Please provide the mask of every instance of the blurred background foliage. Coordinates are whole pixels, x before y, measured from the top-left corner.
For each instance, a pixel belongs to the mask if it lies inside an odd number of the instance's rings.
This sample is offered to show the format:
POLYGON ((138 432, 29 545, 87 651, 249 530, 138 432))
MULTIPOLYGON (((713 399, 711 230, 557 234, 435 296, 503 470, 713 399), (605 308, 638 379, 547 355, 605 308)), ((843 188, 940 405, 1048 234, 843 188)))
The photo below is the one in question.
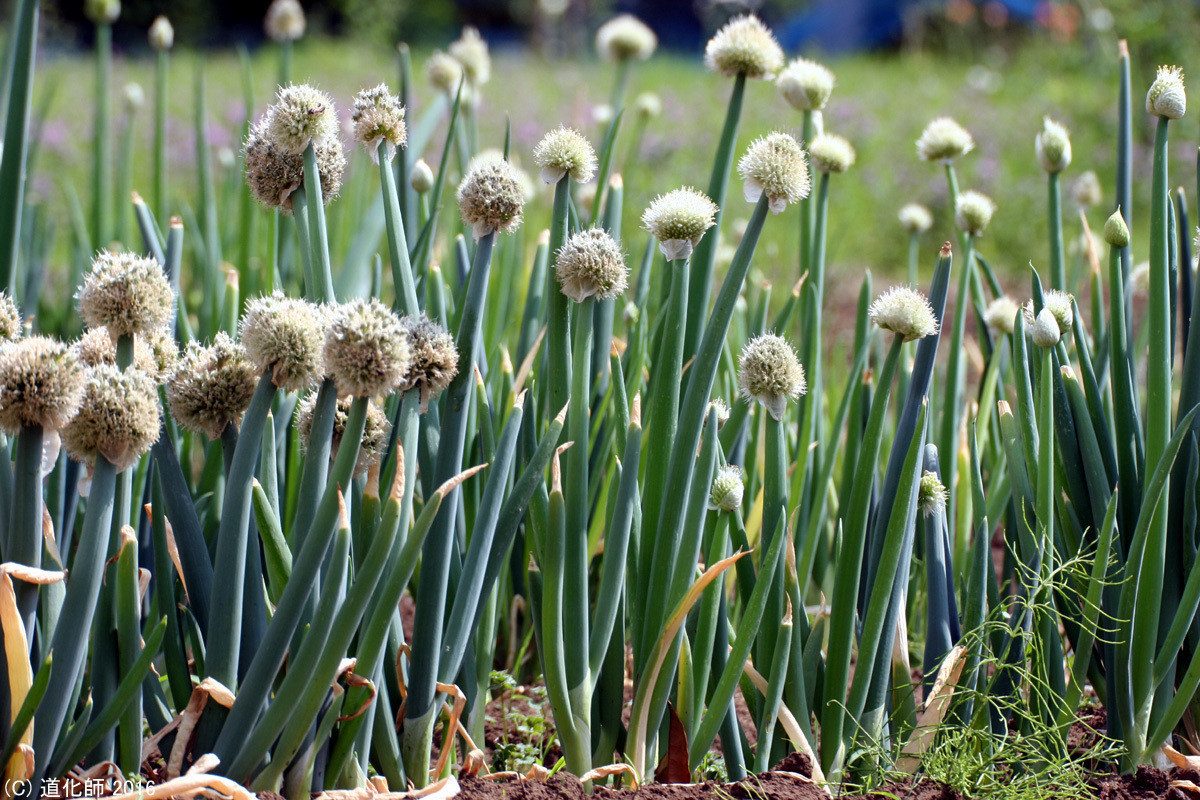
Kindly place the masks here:
MULTIPOLYGON (((435 48, 444 48, 467 23, 480 29, 495 56, 495 78, 482 99, 480 147, 499 147, 510 118, 516 157, 524 160, 542 133, 558 124, 575 125, 599 143, 613 71, 592 50, 595 29, 615 12, 634 12, 656 28, 663 48, 638 75, 634 90, 659 93, 664 110, 624 158, 654 163, 653 185, 640 185, 647 170, 627 170, 628 225, 655 194, 681 184, 705 183, 729 86, 702 68, 703 42, 731 14, 750 9, 772 24, 788 55, 826 59, 838 79, 825 119, 826 128, 849 138, 859 152, 858 164, 834 186, 828 243, 831 267, 899 274, 904 257, 903 233, 894 214, 905 201, 921 201, 936 214, 929 246, 954 236, 953 220, 940 170, 918 161, 912 143, 931 117, 952 114, 973 132, 979 147, 960 167, 964 184, 1003 200, 982 247, 1003 275, 1046 261, 1045 192, 1032 144, 1045 114, 1062 121, 1071 132, 1076 160, 1063 178, 1067 187, 1087 169, 1098 172, 1107 199, 1112 197, 1117 39, 1129 39, 1136 92, 1149 84, 1157 64, 1174 63, 1197 75, 1194 43, 1200 40, 1200 6, 1193 0, 767 0, 736 3, 695 0, 596 2, 585 0, 330 0, 304 3, 309 31, 297 45, 297 79, 312 80, 334 94, 344 112, 348 97, 364 86, 397 79, 396 42, 411 43, 417 78, 412 101, 415 115, 435 96, 424 79, 424 62, 435 48), (873 235, 861 236, 864 220, 871 222, 873 235)), ((174 157, 185 163, 194 157, 193 87, 198 65, 204 65, 209 107, 208 133, 218 171, 232 181, 246 113, 240 51, 248 52, 255 86, 251 119, 266 105, 277 81, 273 53, 263 45, 262 18, 269 0, 125 0, 115 28, 117 85, 153 86, 153 66, 144 33, 156 14, 168 14, 177 31, 170 127, 174 157)), ((42 141, 31 169, 31 191, 63 220, 73 191, 86 185, 91 77, 90 25, 82 15, 82 3, 46 0, 35 102, 42 141)), ((767 82, 752 82, 738 148, 773 128, 795 132, 801 121, 767 82)), ((788 287, 794 279, 798 233, 785 225, 768 231, 756 266, 763 278, 788 287)), ((1172 143, 1178 178, 1191 183, 1197 151, 1196 125, 1186 120, 1172 143)), ((1135 168, 1149 167, 1153 131, 1147 117, 1135 115, 1135 168)), ((126 110, 116 120, 149 143, 149 108, 126 110)), ((1138 230, 1147 220, 1144 196, 1134 198, 1135 258, 1145 259, 1138 230)), ((530 225, 546 225, 548 197, 529 208, 530 225)), ((132 165, 135 189, 147 185, 149 156, 132 165)), ((1067 243, 1081 236, 1078 212, 1068 203, 1067 243)), ((1108 199, 1090 214, 1094 231, 1111 208, 1108 199)), ((744 217, 750 210, 738 197, 730 200, 730 214, 744 217)), ((179 169, 179 189, 190 191, 191 170, 179 169)), ((346 192, 358 191, 353 163, 346 192)), ((7 23, 13 2, 7 0, 1 20, 7 23)))

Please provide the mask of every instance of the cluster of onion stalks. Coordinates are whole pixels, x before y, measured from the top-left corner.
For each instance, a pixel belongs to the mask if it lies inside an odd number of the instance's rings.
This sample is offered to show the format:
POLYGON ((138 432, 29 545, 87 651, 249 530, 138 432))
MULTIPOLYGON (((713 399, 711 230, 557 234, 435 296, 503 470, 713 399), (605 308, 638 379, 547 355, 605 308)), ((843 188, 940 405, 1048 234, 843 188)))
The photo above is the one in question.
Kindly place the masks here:
POLYGON ((10 780, 54 779, 112 761, 123 775, 176 779, 194 765, 244 786, 303 798, 314 791, 436 783, 483 740, 496 669, 545 686, 565 769, 601 780, 648 779, 670 749, 698 776, 718 762, 734 780, 800 749, 826 784, 918 769, 938 747, 988 757, 1022 735, 1037 752, 1014 771, 1071 761, 1066 735, 1085 694, 1105 705, 1120 767, 1131 771, 1195 726, 1200 470, 1198 311, 1185 190, 1169 191, 1168 126, 1185 111, 1181 73, 1161 69, 1145 100, 1157 128, 1152 175, 1145 301, 1134 299, 1131 226, 1134 109, 1128 53, 1121 51, 1115 195, 1100 244, 1068 264, 1059 180, 1072 161, 1068 133, 1054 122, 1029 121, 1031 157, 1049 176, 1046 208, 1001 204, 1002 213, 1048 213, 1048 253, 989 254, 984 234, 996 204, 957 183, 975 141, 956 121, 936 118, 916 144, 919 157, 946 170, 958 239, 926 254, 927 211, 905 208, 910 285, 877 294, 864 275, 847 359, 824 347, 825 231, 854 149, 820 124, 834 75, 816 62, 785 59, 769 30, 753 16, 733 19, 708 44, 704 62, 732 91, 706 189, 659 186, 622 141, 625 96, 656 41, 638 21, 623 16, 602 27, 597 45, 616 64, 611 121, 598 151, 577 130, 553 128, 532 153, 479 149, 477 117, 490 72, 486 45, 473 30, 429 62, 435 92, 418 92, 407 48, 400 48, 400 95, 380 86, 354 98, 355 153, 346 172, 332 98, 291 79, 303 18, 297 3, 277 0, 267 21, 280 50, 281 92, 247 136, 243 182, 216 183, 209 161, 203 79, 196 81, 197 197, 172 186, 163 157, 170 32, 158 22, 153 204, 111 202, 107 41, 114 18, 97 5, 99 83, 93 213, 73 237, 81 317, 109 341, 110 364, 95 366, 75 346, 53 366, 29 343, 37 332, 76 337, 74 306, 36 257, 45 222, 23 223, 38 2, 16 6, 0 179, 0 384, 21 389, 0 398, 0 625, 5 647, 0 759, 10 780), (132 404, 98 405, 120 375, 152 371, 137 355, 163 336, 184 354, 137 398, 158 427, 133 436, 132 404), (800 230, 798 281, 782 298, 748 275, 766 225, 800 230), (766 131, 738 153, 742 115, 764 78, 798 111, 799 137, 766 131), (529 192, 518 161, 532 161, 552 191, 550 229, 532 237, 520 225, 529 192), (107 304, 87 299, 104 272, 93 251, 117 238, 128 262, 164 270, 151 281, 109 274, 107 304), (1030 262, 1028 304, 1004 297, 996 272, 1030 262), (66 418, 86 412, 117 439, 81 448, 66 418), (65 358, 97 388, 47 398, 65 358), (626 184, 663 190, 632 226, 626 184), (734 709, 738 690, 757 727, 752 747, 734 709), (910 647, 921 649, 924 680, 913 682, 910 647), (413 630, 402 624, 401 603, 414 606, 413 630), (737 243, 718 270, 721 238, 737 243), (736 237, 728 213, 750 215, 736 237))

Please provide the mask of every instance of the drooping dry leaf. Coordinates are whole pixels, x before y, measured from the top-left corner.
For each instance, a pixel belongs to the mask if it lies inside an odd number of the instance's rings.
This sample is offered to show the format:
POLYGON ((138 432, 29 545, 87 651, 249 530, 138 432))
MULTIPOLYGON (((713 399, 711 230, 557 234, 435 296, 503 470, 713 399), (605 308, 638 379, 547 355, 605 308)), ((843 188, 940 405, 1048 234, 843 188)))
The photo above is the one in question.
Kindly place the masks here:
POLYGON ((691 782, 687 736, 681 721, 672 704, 668 703, 669 725, 667 747, 662 759, 655 772, 655 782, 662 784, 685 784, 691 782))

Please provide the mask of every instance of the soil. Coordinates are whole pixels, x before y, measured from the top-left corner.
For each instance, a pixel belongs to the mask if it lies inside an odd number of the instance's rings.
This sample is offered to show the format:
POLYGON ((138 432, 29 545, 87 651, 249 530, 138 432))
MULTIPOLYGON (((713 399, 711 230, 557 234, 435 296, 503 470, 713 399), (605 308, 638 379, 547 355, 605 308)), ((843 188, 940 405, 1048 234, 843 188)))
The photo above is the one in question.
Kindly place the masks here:
MULTIPOLYGON (((663 784, 653 783, 641 786, 636 790, 596 786, 590 796, 599 800, 733 800, 988 800, 984 798, 969 798, 944 784, 915 777, 889 784, 868 795, 831 797, 824 789, 811 781, 811 762, 805 754, 792 753, 771 770, 734 783, 663 784)), ((1099 774, 1090 778, 1088 784, 1096 800, 1199 800, 1200 771, 1174 768, 1168 772, 1144 765, 1133 775, 1099 774)), ((495 780, 467 775, 460 778, 462 800, 584 800, 588 797, 583 786, 574 776, 560 772, 545 782, 534 780, 495 780)), ((1099 718, 1089 716, 1078 726, 1081 737, 1092 733, 1103 724, 1102 711, 1099 718)), ((1048 792, 1045 800, 1054 800, 1054 792, 1048 792)))

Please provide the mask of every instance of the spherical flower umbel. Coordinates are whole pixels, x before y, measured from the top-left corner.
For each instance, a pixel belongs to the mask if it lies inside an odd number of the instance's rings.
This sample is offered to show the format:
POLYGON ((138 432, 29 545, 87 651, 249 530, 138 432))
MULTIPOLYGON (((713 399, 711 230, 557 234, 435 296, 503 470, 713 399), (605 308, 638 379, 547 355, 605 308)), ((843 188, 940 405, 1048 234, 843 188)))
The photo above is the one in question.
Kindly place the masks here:
MULTIPOLYGON (((287 154, 273 144, 266 133, 266 119, 252 127, 244 147, 246 181, 254 197, 266 207, 279 209, 284 215, 291 215, 293 208, 292 195, 302 185, 304 178, 304 154, 287 154)), ((341 142, 336 138, 326 140, 314 148, 321 185, 323 202, 328 204, 340 191, 346 162, 341 142)))
POLYGON ((704 194, 691 187, 682 187, 654 199, 642 215, 643 228, 652 234, 658 241, 660 250, 668 261, 682 260, 691 255, 693 249, 708 229, 714 224, 717 205, 704 194))
MULTIPOLYGON (((354 469, 354 474, 361 474, 377 463, 387 446, 391 426, 384 412, 374 402, 368 402, 362 439, 354 469)), ((302 449, 307 450, 310 438, 317 393, 308 394, 299 405, 296 419, 297 431, 302 449)), ((352 401, 348 396, 337 401, 331 440, 330 456, 331 462, 335 459, 342 443, 352 401)))
POLYGON ((662 113, 663 107, 661 98, 654 92, 647 91, 641 93, 635 98, 634 107, 637 114, 644 119, 656 117, 662 113))
POLYGON ((1075 202, 1082 210, 1103 202, 1102 188, 1097 174, 1091 169, 1079 175, 1072 185, 1072 195, 1075 202))
POLYGON ((973 236, 980 236, 988 226, 995 211, 995 204, 989 197, 977 191, 969 190, 959 194, 955 208, 955 220, 959 229, 973 236))
POLYGON ((405 119, 405 110, 396 96, 392 95, 384 83, 373 88, 362 90, 355 96, 352 117, 354 140, 362 145, 374 163, 378 164, 378 145, 385 142, 389 159, 394 157, 396 149, 405 145, 407 138, 405 119))
POLYGON ((124 86, 123 97, 127 111, 132 114, 138 110, 144 105, 145 99, 145 94, 140 84, 133 82, 129 82, 124 86))
POLYGON ((491 61, 487 45, 476 28, 471 26, 463 27, 460 38, 449 45, 449 54, 460 63, 467 79, 474 87, 481 86, 490 80, 491 61))
POLYGON ((420 194, 428 192, 433 188, 434 182, 434 175, 430 166, 424 159, 418 159, 409 171, 409 181, 412 189, 420 194))
POLYGON ((464 173, 470 173, 476 166, 491 161, 504 161, 511 167, 513 175, 517 180, 521 188, 522 195, 525 199, 531 197, 538 191, 533 180, 525 170, 521 168, 519 158, 511 153, 507 159, 500 148, 484 148, 474 155, 467 164, 464 173))
POLYGON ((434 88, 453 98, 459 90, 459 86, 463 84, 463 102, 469 102, 471 95, 468 87, 464 85, 464 77, 465 73, 461 63, 451 55, 442 51, 434 51, 426 62, 426 77, 434 88))
POLYGON ((307 387, 318 377, 321 370, 326 321, 323 311, 315 305, 304 300, 288 297, 278 291, 270 295, 256 298, 248 302, 240 326, 239 338, 246 350, 246 355, 260 373, 269 370, 274 384, 285 391, 298 391, 307 387))
POLYGON ((596 35, 596 49, 601 56, 612 61, 647 60, 654 52, 658 43, 656 34, 641 20, 630 14, 620 14, 601 25, 596 35))
POLYGON ((112 24, 120 17, 121 5, 120 0, 85 0, 84 11, 89 20, 97 24, 112 24))
POLYGON ((167 17, 159 14, 154 20, 148 30, 148 40, 150 45, 154 50, 163 51, 171 49, 174 41, 174 29, 167 17))
POLYGON ((705 54, 705 63, 708 68, 727 77, 735 77, 740 73, 751 79, 762 79, 774 75, 780 68, 784 59, 783 52, 774 35, 758 17, 753 15, 741 15, 729 21, 707 43, 705 54))
POLYGON ((1059 173, 1068 167, 1072 159, 1072 152, 1070 139, 1066 127, 1045 116, 1042 129, 1035 138, 1035 151, 1042 168, 1048 173, 1059 173))
POLYGON ((1030 335, 1035 345, 1044 348, 1054 347, 1061 339, 1061 332, 1058 322, 1048 308, 1043 308, 1037 315, 1030 327, 1030 335))
POLYGON ((119 471, 132 467, 158 438, 160 413, 156 382, 135 367, 121 370, 114 366, 102 364, 88 370, 78 411, 61 433, 63 447, 73 459, 93 466, 96 457, 103 457, 119 471))
POLYGON ((709 416, 715 412, 717 425, 718 429, 722 428, 730 418, 730 410, 728 405, 723 398, 718 397, 710 400, 703 425, 707 427, 709 416))
POLYGON ((733 512, 741 506, 744 495, 744 480, 741 468, 735 465, 728 465, 719 468, 712 483, 708 505, 709 510, 733 512))
POLYGON ((174 291, 157 261, 132 254, 103 251, 94 259, 92 267, 76 295, 80 315, 87 325, 93 327, 105 327, 116 337, 139 334, 144 335, 160 330, 168 324, 175 311, 174 291))
POLYGON ((476 240, 494 232, 507 233, 520 226, 525 198, 520 179, 512 165, 501 157, 474 161, 457 189, 457 200, 464 223, 472 227, 473 236, 476 240))
POLYGON ((781 213, 787 205, 809 196, 811 181, 804 153, 798 142, 787 134, 776 131, 758 139, 750 145, 738 164, 738 171, 744 182, 743 189, 745 200, 756 203, 764 194, 767 198, 770 210, 775 214, 781 213))
POLYGON ((957 122, 949 117, 940 117, 931 121, 924 130, 916 143, 918 154, 922 160, 949 163, 973 150, 974 141, 970 133, 957 122))
POLYGON ((412 356, 408 336, 397 315, 376 299, 354 300, 334 308, 325 334, 324 359, 327 373, 335 381, 339 396, 373 397, 382 394, 389 394, 402 384, 408 373, 412 356))
POLYGON ((792 346, 783 338, 771 333, 764 333, 747 342, 739 357, 738 370, 738 382, 740 393, 748 400, 756 400, 761 403, 774 420, 781 420, 788 401, 797 398, 806 392, 806 383, 804 371, 792 346))
POLYGON ((577 130, 561 126, 546 134, 535 147, 533 153, 535 163, 541 171, 542 180, 548 184, 555 184, 567 174, 578 183, 586 183, 592 179, 597 163, 595 151, 586 138, 577 130))
POLYGON ((809 144, 808 153, 810 161, 815 168, 825 173, 842 173, 855 163, 856 155, 855 150, 848 140, 835 134, 823 133, 814 138, 809 144))
POLYGON ((797 58, 788 64, 776 79, 776 86, 782 97, 796 110, 805 111, 822 110, 830 98, 835 82, 835 77, 831 70, 818 62, 802 58, 797 58))
POLYGON ((1143 297, 1148 294, 1150 285, 1150 262, 1147 261, 1136 264, 1130 272, 1126 289, 1126 295, 1143 297))
POLYGON ((868 313, 870 318, 876 325, 897 335, 905 341, 911 341, 935 334, 938 330, 938 321, 931 305, 923 293, 906 286, 896 286, 876 298, 869 308, 868 313))
MULTIPOLYGON (((179 355, 174 337, 169 329, 164 328, 136 337, 134 344, 133 365, 157 383, 161 382, 175 370, 179 355)), ((117 348, 112 336, 106 328, 98 327, 87 330, 72 346, 72 350, 83 366, 92 367, 101 364, 117 365, 117 348)))
POLYGON ((1046 289, 1043 294, 1043 308, 1048 309, 1055 318, 1059 326, 1061 334, 1065 335, 1072 330, 1074 317, 1073 308, 1073 297, 1068 293, 1054 289, 1046 289))
POLYGON ((989 303, 984 312, 984 322, 993 336, 1007 335, 1013 333, 1016 317, 1021 307, 1015 300, 1006 295, 1002 295, 989 303))
POLYGON ((949 494, 948 490, 943 484, 938 474, 932 471, 924 471, 919 483, 918 506, 922 513, 926 517, 945 510, 949 494))
POLYGON ((1169 119, 1178 119, 1184 116, 1186 109, 1186 94, 1182 70, 1175 66, 1159 66, 1155 79, 1149 89, 1146 98, 1146 110, 1150 114, 1169 119))
POLYGON ((67 424, 79 407, 86 371, 68 346, 56 340, 41 336, 33 336, 0 346, 0 429, 13 435, 26 425, 57 431, 67 424))
POLYGON ((627 271, 624 254, 618 244, 608 232, 598 227, 572 234, 556 255, 555 270, 563 294, 577 302, 582 302, 590 296, 603 301, 621 294, 627 289, 627 271))
POLYGON ((306 24, 306 20, 304 12, 298 0, 274 0, 268 8, 264 20, 264 29, 269 38, 280 43, 295 41, 304 35, 306 24))
POLYGON ((1130 233, 1119 207, 1105 222, 1103 235, 1106 243, 1113 247, 1122 248, 1128 246, 1130 239, 1130 233))
POLYGON ((401 323, 408 335, 411 354, 409 369, 400 387, 403 391, 419 388, 421 412, 425 412, 430 401, 436 399, 450 384, 458 373, 459 356, 453 337, 441 324, 423 315, 401 317, 401 323))
POLYGON ((910 203, 902 206, 898 214, 898 218, 902 226, 909 234, 919 234, 924 233, 932 227, 933 219, 931 212, 923 205, 916 203, 910 203))
POLYGON ((264 136, 284 154, 302 154, 311 142, 315 147, 338 137, 339 121, 331 97, 308 84, 292 84, 279 90, 276 102, 268 109, 265 119, 264 136))
POLYGON ((12 299, 7 293, 0 291, 0 345, 20 338, 23 330, 23 321, 21 312, 12 299))
POLYGON ((196 342, 191 342, 181 358, 174 374, 167 384, 167 397, 173 417, 184 428, 203 433, 211 440, 218 439, 229 424, 238 422, 251 401, 257 385, 258 371, 248 358, 244 347, 223 332, 219 332, 211 345, 203 346, 196 342))

